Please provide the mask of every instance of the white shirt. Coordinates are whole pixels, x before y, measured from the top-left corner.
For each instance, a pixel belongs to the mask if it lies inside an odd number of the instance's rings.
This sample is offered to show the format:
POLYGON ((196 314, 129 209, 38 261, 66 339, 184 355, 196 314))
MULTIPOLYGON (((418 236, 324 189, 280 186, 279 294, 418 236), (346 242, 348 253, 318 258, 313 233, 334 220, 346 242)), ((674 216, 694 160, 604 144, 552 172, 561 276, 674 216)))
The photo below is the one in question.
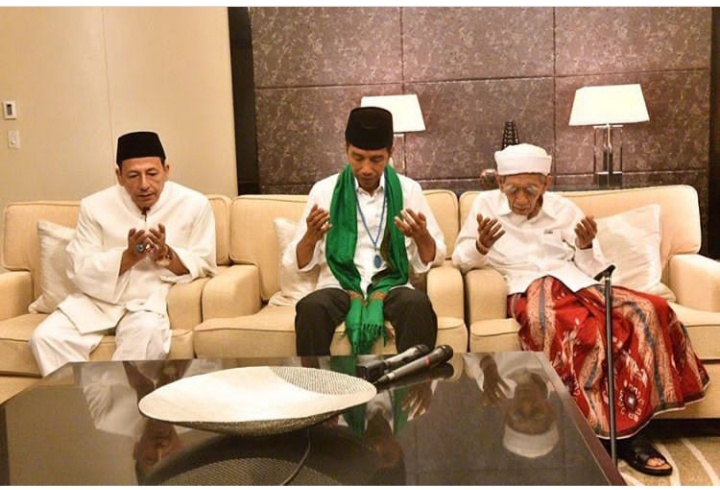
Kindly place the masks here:
MULTIPOLYGON (((388 266, 383 259, 379 269, 374 266, 376 251, 372 242, 378 234, 383 208, 385 183, 384 174, 380 180, 378 189, 371 195, 360 187, 354 178, 358 202, 372 237, 372 241, 365 228, 360 212, 356 212, 358 237, 354 261, 361 278, 361 289, 366 292, 371 282, 372 276, 388 266)), ((335 277, 327 264, 325 254, 326 236, 316 244, 313 256, 309 263, 302 269, 298 269, 296 248, 307 229, 306 219, 315 203, 319 208, 329 211, 333 193, 339 174, 335 174, 316 183, 310 191, 307 204, 298 225, 296 233, 282 258, 283 266, 290 271, 308 271, 316 266, 320 266, 317 289, 332 287, 341 288, 340 283, 335 277)), ((447 250, 442 233, 436 220, 418 183, 402 175, 398 175, 403 193, 403 208, 421 213, 426 217, 428 231, 435 241, 436 249, 434 260, 427 264, 423 263, 418 253, 417 247, 413 239, 405 236, 405 242, 411 274, 421 274, 426 272, 435 264, 440 265, 444 261, 447 250)), ((394 226, 393 216, 388 216, 386 209, 379 234, 378 250, 387 226, 394 226)), ((409 282, 404 286, 412 287, 409 282)))
POLYGON ((81 333, 113 329, 126 311, 151 311, 166 315, 166 296, 173 283, 189 282, 196 278, 216 274, 216 250, 214 216, 209 200, 200 193, 172 182, 166 182, 158 200, 147 213, 147 221, 121 184, 109 187, 81 200, 75 238, 68 244, 68 276, 81 292, 69 295, 59 306, 81 333), (189 272, 181 277, 157 265, 147 257, 119 276, 122 255, 128 244, 128 233, 130 229, 156 228, 161 223, 166 227, 166 242, 175 252, 189 272))
POLYGON ((454 264, 464 272, 477 268, 490 267, 500 271, 508 286, 508 294, 523 293, 533 281, 544 276, 554 276, 574 292, 597 283, 593 277, 610 265, 603 255, 597 237, 593 240, 591 248, 580 250, 575 248, 575 226, 585 217, 582 212, 570 199, 548 192, 544 193, 541 211, 531 219, 512 213, 506 196, 499 190, 481 192, 475 200, 458 236, 452 259, 454 264), (505 233, 490 249, 487 255, 482 255, 476 248, 478 233, 477 213, 484 217, 497 219, 505 233))

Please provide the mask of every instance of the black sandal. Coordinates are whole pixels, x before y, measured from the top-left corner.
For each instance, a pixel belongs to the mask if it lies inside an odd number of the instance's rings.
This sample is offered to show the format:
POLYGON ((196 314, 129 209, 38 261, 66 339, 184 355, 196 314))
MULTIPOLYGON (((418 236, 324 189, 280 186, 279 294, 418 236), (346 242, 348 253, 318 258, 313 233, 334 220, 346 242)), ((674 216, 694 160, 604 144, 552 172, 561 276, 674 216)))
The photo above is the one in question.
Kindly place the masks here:
POLYGON ((636 436, 629 439, 618 441, 617 448, 617 452, 618 456, 626 461, 629 466, 642 473, 653 476, 666 476, 671 474, 673 469, 664 456, 652 446, 650 442, 643 437, 636 436), (648 462, 655 458, 659 459, 664 462, 664 466, 649 466, 648 462))

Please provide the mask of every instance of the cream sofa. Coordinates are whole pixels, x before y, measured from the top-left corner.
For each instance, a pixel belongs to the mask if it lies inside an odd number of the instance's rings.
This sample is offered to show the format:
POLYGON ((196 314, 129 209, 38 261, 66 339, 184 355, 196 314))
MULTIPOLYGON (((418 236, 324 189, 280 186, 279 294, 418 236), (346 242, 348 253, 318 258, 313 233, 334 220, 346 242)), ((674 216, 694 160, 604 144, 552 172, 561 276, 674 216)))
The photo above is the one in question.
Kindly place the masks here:
MULTIPOLYGON (((693 187, 683 185, 618 190, 570 192, 562 193, 573 201, 588 215, 602 218, 651 204, 659 204, 661 220, 660 262, 662 269, 662 283, 668 286, 677 299, 670 304, 687 328, 693 346, 709 372, 712 381, 704 401, 689 406, 686 410, 665 414, 666 417, 692 417, 711 418, 720 417, 720 397, 714 385, 720 378, 720 271, 720 263, 698 254, 701 243, 701 228, 697 193, 693 187)), ((465 276, 465 290, 470 334, 469 347, 472 352, 520 350, 517 334, 519 326, 514 320, 506 318, 506 286, 500 274, 490 269, 469 271, 465 276)), ((478 192, 466 192, 460 196, 460 224, 464 221, 478 192)))
MULTIPOLYGON (((217 258, 223 272, 216 277, 173 287, 168 300, 173 336, 172 357, 266 357, 295 355, 294 307, 267 305, 279 289, 278 271, 279 249, 273 221, 281 217, 297 222, 304 207, 306 196, 288 195, 245 195, 232 200, 223 196, 209 196, 214 209, 218 242, 217 258)), ((662 280, 674 293, 677 299, 671 304, 687 328, 694 347, 714 380, 720 376, 720 343, 716 340, 720 322, 720 263, 698 255, 701 233, 697 193, 687 185, 650 188, 564 193, 588 213, 601 218, 655 202, 661 206, 661 245, 662 280)), ((27 377, 38 377, 38 371, 27 344, 31 332, 45 315, 27 313, 29 304, 39 295, 40 260, 36 223, 43 218, 69 227, 75 224, 78 202, 43 201, 7 205, 3 223, 2 265, 10 272, 0 273, 0 399, 27 386, 27 377)), ((439 319, 438 344, 449 344, 457 351, 487 352, 519 349, 516 321, 506 318, 506 287, 501 275, 489 269, 471 271, 463 278, 458 270, 448 263, 431 269, 419 286, 427 289, 439 319)), ((466 192, 459 199, 449 190, 427 190, 425 194, 442 229, 451 255, 460 225, 467 215, 477 192, 466 192)), ((670 413, 670 417, 720 417, 720 400, 712 383, 705 401, 692 405, 686 410, 670 413)), ((347 354, 351 349, 340 326, 330 350, 335 354, 347 354)), ((114 348, 113 337, 108 337, 92 356, 94 360, 109 359, 114 348)), ((374 352, 395 352, 394 342, 384 346, 379 341, 374 352)))
MULTIPOLYGON (((5 207, 3 220, 2 266, 9 271, 0 274, 0 375, 40 376, 34 357, 29 348, 28 341, 35 328, 48 315, 40 313, 28 313, 28 307, 41 293, 41 260, 37 224, 39 219, 74 228, 79 210, 79 202, 51 201, 10 203, 5 207)), ((201 296, 203 286, 208 282, 209 278, 202 278, 187 284, 178 284, 171 288, 168 299, 168 309, 172 331, 171 358, 190 358, 194 356, 192 329, 202 321, 201 296)), ((227 196, 209 195, 209 199, 213 208, 216 225, 217 247, 217 262, 224 270, 229 263, 229 214, 231 201, 227 196)), ((115 348, 114 336, 106 336, 91 356, 92 360, 109 360, 115 348)))
MULTIPOLYGON (((294 325, 295 305, 276 306, 267 303, 279 289, 279 249, 274 222, 275 218, 285 218, 297 222, 304 208, 307 196, 291 195, 243 195, 232 201, 231 219, 230 255, 233 265, 228 272, 209 281, 203 293, 203 313, 206 320, 194 329, 195 354, 199 357, 295 356, 296 352, 294 325)), ((465 352, 467 348, 467 330, 464 320, 463 287, 461 273, 447 261, 445 265, 431 269, 419 286, 426 289, 438 316, 439 328, 437 344, 449 344, 456 352, 465 352)), ((450 255, 459 229, 457 196, 449 190, 426 190, 425 194, 443 232, 450 255)), ((335 355, 350 354, 350 348, 342 325, 337 329, 330 351, 335 355)), ((394 340, 385 345, 379 340, 372 351, 376 353, 396 353, 394 340)))

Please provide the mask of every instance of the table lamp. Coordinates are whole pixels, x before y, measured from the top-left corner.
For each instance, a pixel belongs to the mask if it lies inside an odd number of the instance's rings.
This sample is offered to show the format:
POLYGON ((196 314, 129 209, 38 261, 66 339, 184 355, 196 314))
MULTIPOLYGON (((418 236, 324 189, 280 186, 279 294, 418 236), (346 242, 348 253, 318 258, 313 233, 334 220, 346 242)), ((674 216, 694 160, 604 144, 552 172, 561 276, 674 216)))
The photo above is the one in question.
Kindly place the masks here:
MULTIPOLYGON (((425 126, 418 98, 416 94, 404 94, 400 95, 365 96, 361 98, 361 107, 379 107, 388 110, 393 115, 393 129, 395 134, 401 136, 404 144, 405 133, 425 131, 425 126)), ((404 174, 406 173, 406 159, 403 154, 402 168, 397 170, 404 174)))
POLYGON ((569 126, 593 125, 594 131, 594 177, 596 186, 601 189, 621 188, 623 184, 622 139, 622 129, 624 124, 648 121, 649 117, 640 85, 636 84, 619 85, 591 86, 579 88, 576 92, 571 112, 569 126))

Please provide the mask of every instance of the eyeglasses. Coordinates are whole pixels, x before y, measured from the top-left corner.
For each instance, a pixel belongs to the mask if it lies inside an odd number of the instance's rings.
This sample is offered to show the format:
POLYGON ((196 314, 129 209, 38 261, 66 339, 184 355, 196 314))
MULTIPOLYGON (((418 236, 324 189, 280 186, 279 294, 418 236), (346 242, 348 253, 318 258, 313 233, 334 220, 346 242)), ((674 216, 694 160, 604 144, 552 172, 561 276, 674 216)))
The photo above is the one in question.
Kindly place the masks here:
POLYGON ((504 193, 509 196, 513 197, 517 195, 522 191, 526 195, 532 197, 539 195, 541 191, 541 185, 531 185, 520 187, 510 184, 502 184, 501 187, 504 193))

